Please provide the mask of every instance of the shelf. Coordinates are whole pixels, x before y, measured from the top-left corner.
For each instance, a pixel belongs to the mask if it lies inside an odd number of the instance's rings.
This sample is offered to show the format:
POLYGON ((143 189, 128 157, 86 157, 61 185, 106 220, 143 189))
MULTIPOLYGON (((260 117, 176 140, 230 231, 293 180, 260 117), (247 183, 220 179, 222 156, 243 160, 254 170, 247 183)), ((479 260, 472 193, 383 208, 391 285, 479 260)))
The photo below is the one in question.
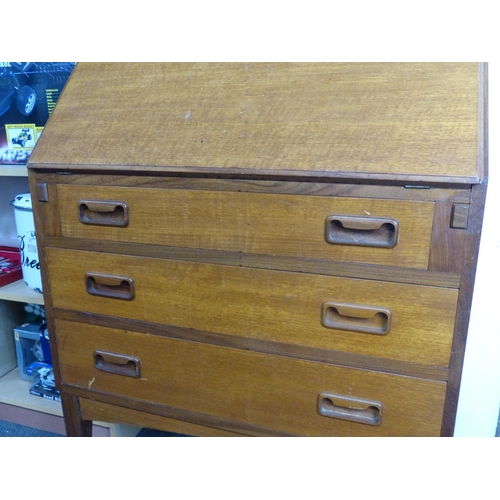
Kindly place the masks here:
POLYGON ((49 414, 58 416, 62 416, 62 412, 61 403, 36 396, 30 394, 29 391, 31 383, 28 381, 20 379, 18 375, 18 369, 16 368, 0 378, 0 403, 3 403, 49 414))
POLYGON ((0 165, 0 176, 13 177, 28 177, 28 172, 27 167, 23 165, 0 165))
MULTIPOLYGON (((10 405, 10 406, 32 411, 57 417, 63 417, 61 402, 54 401, 29 394, 31 382, 19 378, 17 368, 16 368, 0 378, 0 404, 10 405)), ((135 426, 94 421, 94 428, 99 435, 99 428, 109 429, 109 435, 113 437, 129 437, 136 436, 141 428, 135 426)))
POLYGON ((10 284, 0 287, 0 300, 6 300, 20 302, 32 303, 42 305, 44 304, 43 294, 36 292, 30 288, 25 284, 23 280, 19 280, 10 284))

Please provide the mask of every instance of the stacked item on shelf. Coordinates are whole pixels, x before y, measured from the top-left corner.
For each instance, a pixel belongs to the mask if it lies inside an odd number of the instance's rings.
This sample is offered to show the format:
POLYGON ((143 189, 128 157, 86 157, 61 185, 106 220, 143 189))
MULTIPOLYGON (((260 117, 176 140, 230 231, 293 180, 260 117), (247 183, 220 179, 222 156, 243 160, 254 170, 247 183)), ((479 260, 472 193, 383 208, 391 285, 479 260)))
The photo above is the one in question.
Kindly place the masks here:
POLYGON ((20 254, 19 249, 8 247, 0 246, 0 287, 1 287, 18 280, 22 278, 22 272, 20 254))
POLYGON ((12 164, 25 165, 28 161, 35 145, 39 139, 48 118, 51 114, 65 85, 75 66, 76 62, 0 62, 0 164, 12 164))
MULTIPOLYGON (((6 304, 0 299, 0 377, 1 377, 16 367, 15 350, 12 334, 12 329, 14 318, 17 317, 16 312, 8 313, 6 304)), ((21 261, 19 249, 5 246, 0 246, 0 288, 22 279, 22 274, 21 261)))
POLYGON ((19 326, 14 329, 19 378, 33 382, 30 388, 30 394, 31 394, 60 402, 60 393, 55 389, 55 385, 50 348, 48 329, 45 320, 40 324, 35 324, 25 323, 19 326))

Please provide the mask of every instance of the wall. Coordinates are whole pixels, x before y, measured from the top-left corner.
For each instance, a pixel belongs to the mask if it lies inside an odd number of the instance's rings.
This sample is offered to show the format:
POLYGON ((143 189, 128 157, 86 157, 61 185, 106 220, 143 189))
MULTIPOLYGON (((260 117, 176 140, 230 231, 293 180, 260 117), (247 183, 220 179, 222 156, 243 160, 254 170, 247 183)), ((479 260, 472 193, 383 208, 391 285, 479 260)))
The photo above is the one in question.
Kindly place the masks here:
MULTIPOLYGON (((500 400, 500 294, 498 290, 500 279, 500 178, 496 165, 498 147, 494 141, 490 141, 489 180, 483 229, 481 239, 478 264, 465 357, 455 430, 455 436, 495 436, 499 416, 500 400)), ((497 137, 493 132, 496 128, 495 118, 498 114, 495 95, 490 91, 489 100, 490 114, 490 138, 497 137)), ((496 73, 492 73, 490 64, 489 85, 490 89, 494 88, 491 82, 498 81, 496 73)))

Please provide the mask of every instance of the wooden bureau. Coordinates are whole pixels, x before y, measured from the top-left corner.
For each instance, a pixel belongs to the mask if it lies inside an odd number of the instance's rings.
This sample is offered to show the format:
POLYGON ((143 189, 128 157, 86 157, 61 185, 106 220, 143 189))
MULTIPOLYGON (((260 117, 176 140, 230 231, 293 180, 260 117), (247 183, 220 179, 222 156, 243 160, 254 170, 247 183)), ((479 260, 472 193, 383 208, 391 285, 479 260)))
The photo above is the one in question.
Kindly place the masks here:
POLYGON ((56 376, 61 392, 68 435, 89 436, 92 420, 125 423, 197 436, 453 436, 487 182, 486 64, 469 63, 78 63, 35 149, 28 167, 56 376))

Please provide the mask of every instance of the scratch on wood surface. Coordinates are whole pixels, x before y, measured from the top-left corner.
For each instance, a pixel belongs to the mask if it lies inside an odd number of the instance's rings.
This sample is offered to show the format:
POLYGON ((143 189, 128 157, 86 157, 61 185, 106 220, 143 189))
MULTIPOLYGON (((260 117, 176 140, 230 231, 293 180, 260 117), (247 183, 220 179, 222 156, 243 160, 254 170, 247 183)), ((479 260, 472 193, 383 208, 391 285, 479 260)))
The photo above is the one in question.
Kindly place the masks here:
POLYGON ((91 389, 91 387, 95 380, 95 377, 93 377, 92 380, 90 380, 88 384, 88 388, 91 389))

